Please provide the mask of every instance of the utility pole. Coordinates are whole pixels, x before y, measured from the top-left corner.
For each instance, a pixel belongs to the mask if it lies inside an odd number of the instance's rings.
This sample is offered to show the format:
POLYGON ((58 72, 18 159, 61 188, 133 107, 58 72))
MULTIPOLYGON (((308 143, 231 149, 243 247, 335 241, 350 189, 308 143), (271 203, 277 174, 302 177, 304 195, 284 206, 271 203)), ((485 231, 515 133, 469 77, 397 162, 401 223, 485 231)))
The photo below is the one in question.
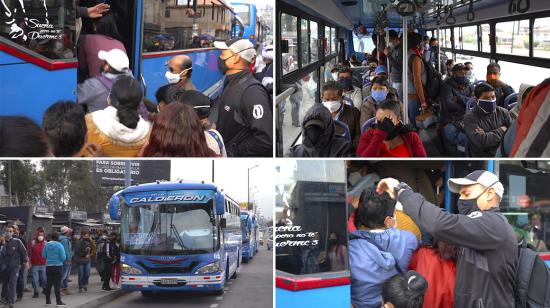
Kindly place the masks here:
MULTIPOLYGON (((249 207, 250 203, 250 170, 251 170, 259 166, 260 165, 255 165, 255 166, 248 168, 247 173, 247 208, 249 207)), ((256 212, 256 208, 254 206, 254 212, 256 212)))
POLYGON ((12 184, 11 186, 12 180, 11 182, 12 174, 12 162, 10 159, 8 162, 8 191, 9 197, 8 206, 11 207, 12 207, 12 184))

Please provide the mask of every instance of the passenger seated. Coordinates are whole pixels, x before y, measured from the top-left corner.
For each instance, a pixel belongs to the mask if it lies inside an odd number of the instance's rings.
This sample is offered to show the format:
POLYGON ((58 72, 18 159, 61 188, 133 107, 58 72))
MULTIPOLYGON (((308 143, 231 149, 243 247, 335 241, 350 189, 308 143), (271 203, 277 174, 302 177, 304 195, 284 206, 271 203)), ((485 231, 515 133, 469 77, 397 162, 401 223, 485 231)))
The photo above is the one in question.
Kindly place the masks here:
POLYGON ((338 81, 341 86, 343 90, 344 99, 344 103, 345 103, 356 108, 360 108, 363 99, 361 89, 353 85, 353 74, 351 69, 343 67, 339 72, 338 77, 338 81))
POLYGON ((497 106, 495 90, 489 83, 481 83, 475 87, 474 93, 477 101, 473 109, 467 112, 463 120, 465 132, 468 138, 468 152, 470 157, 494 157, 504 135, 512 123, 508 110, 501 107, 497 106))
POLYGON ((517 119, 519 116, 519 110, 521 110, 521 107, 531 91, 535 87, 528 84, 521 84, 520 87, 518 97, 518 104, 514 108, 510 110, 510 115, 512 119, 512 122, 509 128, 506 132, 504 136, 496 156, 499 157, 509 157, 512 151, 513 144, 515 140, 517 129, 517 119))
POLYGON ((448 59, 445 64, 446 64, 446 66, 445 79, 452 78, 452 68, 454 67, 455 63, 453 59, 448 59))
POLYGON ((477 80, 477 79, 474 73, 474 67, 472 63, 473 62, 465 62, 464 64, 467 69, 466 76, 468 79, 471 85, 473 85, 477 80))
POLYGON ((468 141, 464 129, 462 121, 467 109, 467 103, 470 98, 474 96, 473 89, 466 75, 467 69, 463 64, 459 63, 454 66, 452 70, 453 77, 443 81, 443 86, 439 97, 439 101, 441 109, 440 114, 440 124, 443 130, 444 138, 450 143, 459 147, 459 152, 465 153, 468 141))
MULTIPOLYGON (((382 308, 422 308, 424 305, 424 296, 429 285, 422 275, 414 271, 409 271, 403 274, 396 275, 387 280, 382 287, 382 308)), ((438 307, 443 308, 440 306, 425 306, 428 307, 438 307)))
POLYGON ((402 124, 400 115, 401 109, 399 101, 387 99, 378 104, 376 112, 376 117, 377 123, 374 129, 368 129, 361 135, 357 151, 356 152, 358 157, 425 157, 427 156, 420 137, 412 126, 402 124))
MULTIPOLYGON (((329 81, 323 86, 321 99, 323 104, 331 113, 333 119, 347 124, 350 134, 352 150, 356 149, 361 134, 360 119, 360 111, 355 107, 343 103, 343 91, 341 86, 337 82, 329 81)), ((337 127, 336 129, 337 133, 341 133, 337 127)))
POLYGON ((487 71, 486 82, 492 86, 495 90, 495 93, 497 102, 497 106, 505 108, 509 108, 504 103, 505 99, 511 94, 516 93, 512 87, 500 80, 501 72, 501 66, 497 63, 492 63, 487 66, 487 71))
POLYGON ((351 278, 351 300, 354 307, 378 307, 382 301, 381 295, 384 282, 402 271, 406 271, 412 254, 419 247, 419 242, 413 233, 396 229, 395 211, 396 201, 392 200, 387 193, 380 195, 372 188, 364 191, 359 200, 359 205, 355 212, 355 225, 358 230, 350 234, 349 249, 349 254, 351 278))
MULTIPOLYGON (((395 93, 391 92, 389 84, 387 78, 379 76, 381 77, 375 77, 372 82, 370 88, 370 95, 364 100, 360 110, 360 122, 361 128, 368 119, 375 117, 377 104, 387 99, 397 100, 395 93)), ((402 112, 399 114, 402 115, 402 112)))
POLYGON ((335 125, 331 114, 327 108, 321 104, 316 103, 308 110, 304 117, 302 124, 302 143, 292 146, 286 156, 295 157, 349 157, 353 155, 351 148, 351 143, 346 139, 338 137, 335 129, 335 125))

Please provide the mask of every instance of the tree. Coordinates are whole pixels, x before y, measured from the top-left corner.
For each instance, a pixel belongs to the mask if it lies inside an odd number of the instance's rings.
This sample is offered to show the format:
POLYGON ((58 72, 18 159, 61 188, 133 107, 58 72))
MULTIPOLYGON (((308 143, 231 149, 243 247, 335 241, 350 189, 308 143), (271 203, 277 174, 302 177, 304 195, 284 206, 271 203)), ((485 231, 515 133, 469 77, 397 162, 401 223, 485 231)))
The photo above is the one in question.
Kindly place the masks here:
POLYGON ((12 202, 14 206, 24 205, 34 205, 38 199, 40 192, 39 178, 38 177, 35 165, 28 160, 12 160, 10 161, 2 161, 3 171, 0 176, 5 190, 7 193, 9 190, 10 177, 11 181, 12 202))

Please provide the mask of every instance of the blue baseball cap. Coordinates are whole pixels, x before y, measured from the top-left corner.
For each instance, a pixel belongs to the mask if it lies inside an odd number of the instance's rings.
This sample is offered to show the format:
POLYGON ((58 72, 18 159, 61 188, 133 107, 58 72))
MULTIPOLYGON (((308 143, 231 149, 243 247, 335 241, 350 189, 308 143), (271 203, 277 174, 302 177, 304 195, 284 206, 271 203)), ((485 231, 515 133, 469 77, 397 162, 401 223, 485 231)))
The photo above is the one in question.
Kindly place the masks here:
POLYGON ((378 75, 378 74, 383 73, 387 74, 388 72, 387 73, 387 68, 385 66, 381 65, 377 66, 374 72, 378 75))

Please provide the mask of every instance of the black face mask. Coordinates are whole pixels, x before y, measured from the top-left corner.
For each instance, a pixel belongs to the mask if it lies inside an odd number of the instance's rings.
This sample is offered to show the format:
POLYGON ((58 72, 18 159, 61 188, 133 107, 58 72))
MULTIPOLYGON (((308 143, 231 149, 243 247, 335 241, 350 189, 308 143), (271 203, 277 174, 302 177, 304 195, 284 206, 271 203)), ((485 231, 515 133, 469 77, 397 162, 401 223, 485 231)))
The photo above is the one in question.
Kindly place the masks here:
POLYGON ((460 199, 457 201, 458 211, 460 214, 467 215, 471 214, 471 213, 476 211, 480 211, 480 210, 477 205, 477 200, 479 197, 472 199, 460 199))
POLYGON ((222 75, 225 75, 229 69, 227 66, 226 61, 231 58, 235 56, 235 54, 225 59, 222 59, 221 56, 218 58, 218 68, 222 75))
POLYGON ((323 131, 323 128, 319 126, 315 125, 311 125, 311 126, 305 128, 304 133, 305 141, 304 139, 304 144, 307 146, 315 146, 320 142, 323 131))

